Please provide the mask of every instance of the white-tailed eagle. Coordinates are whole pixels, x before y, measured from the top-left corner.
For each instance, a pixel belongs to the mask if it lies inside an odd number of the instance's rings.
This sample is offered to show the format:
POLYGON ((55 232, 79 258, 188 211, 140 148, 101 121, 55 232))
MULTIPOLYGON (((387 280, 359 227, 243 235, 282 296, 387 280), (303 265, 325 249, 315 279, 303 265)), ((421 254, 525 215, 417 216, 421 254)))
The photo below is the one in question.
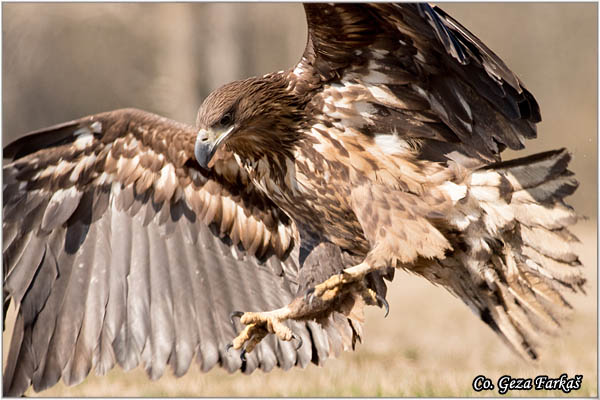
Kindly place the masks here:
POLYGON ((127 370, 143 363, 152 379, 162 375, 168 363, 179 377, 196 361, 205 372, 218 364, 231 371, 306 366, 353 347, 362 334, 362 311, 365 304, 386 306, 386 283, 399 267, 418 274, 458 296, 520 356, 536 359, 539 333, 557 329, 561 312, 569 306, 561 294, 563 290, 581 291, 584 280, 570 243, 576 239, 567 229, 578 217, 562 200, 578 186, 567 166, 571 156, 563 149, 509 161, 500 160, 504 148, 521 149, 525 139, 535 138, 540 115, 538 103, 513 72, 475 36, 440 9, 426 4, 312 4, 305 5, 309 34, 302 60, 289 70, 226 84, 208 96, 200 107, 195 128, 133 108, 101 113, 34 132, 4 147, 3 188, 3 233, 4 309, 14 301, 17 317, 4 374, 4 395, 21 396, 31 384, 36 392, 52 386, 61 378, 68 384, 80 383, 93 369, 103 374, 118 364, 127 370))

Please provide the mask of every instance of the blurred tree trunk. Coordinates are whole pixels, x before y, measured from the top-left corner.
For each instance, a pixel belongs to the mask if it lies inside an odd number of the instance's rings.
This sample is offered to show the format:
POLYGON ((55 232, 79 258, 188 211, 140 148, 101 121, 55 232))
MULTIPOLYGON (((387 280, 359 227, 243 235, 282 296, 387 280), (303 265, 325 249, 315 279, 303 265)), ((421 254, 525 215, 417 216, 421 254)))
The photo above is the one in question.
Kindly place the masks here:
POLYGON ((184 3, 182 4, 159 4, 153 11, 152 19, 157 27, 156 34, 156 40, 162 43, 157 54, 149 55, 154 62, 157 73, 152 83, 153 88, 147 92, 154 94, 154 105, 156 109, 163 110, 173 118, 182 121, 193 123, 195 117, 194 113, 201 101, 195 87, 198 64, 193 50, 197 41, 194 37, 194 30, 195 20, 190 4, 184 3))
POLYGON ((203 22, 212 26, 219 25, 219 29, 213 29, 205 30, 207 37, 201 39, 203 46, 202 53, 204 57, 203 62, 204 68, 202 72, 204 82, 209 82, 212 86, 209 91, 217 88, 230 81, 242 78, 246 60, 241 59, 242 52, 239 51, 240 44, 237 40, 240 36, 239 32, 243 23, 243 8, 239 7, 231 7, 227 4, 212 3, 206 5, 206 12, 203 22), (227 54, 227 58, 211 57, 215 54, 227 54))

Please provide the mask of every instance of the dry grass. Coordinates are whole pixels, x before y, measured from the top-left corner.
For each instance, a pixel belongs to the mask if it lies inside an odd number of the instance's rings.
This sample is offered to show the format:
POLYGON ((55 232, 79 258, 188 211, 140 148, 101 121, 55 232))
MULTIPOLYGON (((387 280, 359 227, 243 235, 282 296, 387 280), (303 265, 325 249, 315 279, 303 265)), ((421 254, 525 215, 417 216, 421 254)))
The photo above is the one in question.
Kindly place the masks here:
MULTIPOLYGON (((475 393, 470 385, 477 375, 483 374, 495 381, 505 373, 515 377, 534 377, 540 374, 557 377, 563 372, 583 375, 583 387, 569 396, 597 396, 597 291, 596 224, 588 223, 577 226, 575 230, 582 241, 580 253, 586 267, 585 272, 589 281, 587 296, 570 296, 576 311, 561 336, 550 340, 539 364, 529 364, 514 356, 495 335, 459 301, 441 289, 433 286, 422 279, 399 272, 391 288, 390 299, 391 311, 387 319, 383 319, 383 312, 375 307, 367 311, 366 340, 354 353, 345 353, 338 359, 329 360, 324 367, 310 366, 305 369, 275 370, 267 374, 258 371, 249 376, 240 373, 230 374, 217 368, 204 375, 195 367, 184 377, 177 379, 169 374, 158 381, 150 382, 141 367, 127 374, 117 368, 104 377, 91 376, 80 386, 67 387, 61 383, 49 390, 37 394, 30 389, 27 396, 141 396, 145 397, 188 396, 307 396, 473 396, 477 395, 498 396, 498 391, 475 393)), ((512 391, 510 396, 566 396, 562 392, 512 391)))

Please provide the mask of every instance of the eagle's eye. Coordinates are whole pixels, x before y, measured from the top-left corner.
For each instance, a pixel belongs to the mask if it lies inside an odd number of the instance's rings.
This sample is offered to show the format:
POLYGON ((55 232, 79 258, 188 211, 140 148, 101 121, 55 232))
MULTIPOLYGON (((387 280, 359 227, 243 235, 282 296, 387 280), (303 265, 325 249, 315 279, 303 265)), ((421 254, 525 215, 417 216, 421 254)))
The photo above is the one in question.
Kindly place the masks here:
POLYGON ((223 126, 227 126, 231 124, 232 120, 231 114, 229 113, 228 113, 224 115, 219 122, 220 125, 223 126))

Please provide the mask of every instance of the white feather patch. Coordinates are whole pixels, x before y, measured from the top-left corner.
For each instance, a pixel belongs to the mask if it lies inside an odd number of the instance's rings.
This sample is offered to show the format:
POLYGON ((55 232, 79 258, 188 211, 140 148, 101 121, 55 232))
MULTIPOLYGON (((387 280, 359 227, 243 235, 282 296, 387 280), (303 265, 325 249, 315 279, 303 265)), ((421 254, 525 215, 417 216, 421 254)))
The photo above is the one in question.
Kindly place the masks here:
POLYGON ((494 171, 479 171, 472 174, 471 177, 470 184, 473 186, 500 186, 501 180, 500 174, 494 171))
POLYGON ((297 77, 301 77, 301 76, 304 71, 301 65, 301 63, 298 63, 293 71, 293 74, 297 76, 297 77))
POLYGON ((94 121, 90 126, 90 127, 94 133, 101 133, 102 129, 102 124, 98 121, 94 121))
POLYGON ((495 187, 487 186, 474 186, 470 188, 470 190, 472 196, 481 201, 488 202, 494 202, 498 201, 501 197, 499 188, 495 187))
POLYGON ((103 185, 107 183, 113 182, 113 178, 111 174, 106 174, 108 173, 104 172, 97 178, 96 177, 95 183, 98 185, 103 185))
POLYGON ((280 223, 278 225, 278 235, 283 249, 287 249, 291 241, 291 238, 286 226, 280 223))
POLYGON ((439 187, 444 190, 449 196, 454 203, 462 199, 466 196, 467 191, 467 187, 464 185, 458 185, 450 181, 447 181, 439 187))
POLYGON ((96 154, 91 154, 88 156, 83 158, 77 162, 69 178, 70 182, 76 182, 79 178, 79 176, 83 170, 91 168, 96 160, 96 154))
POLYGON ((63 175, 67 173, 73 168, 75 163, 65 160, 61 160, 58 164, 55 170, 55 175, 60 176, 58 175, 63 175))
POLYGON ((33 176, 32 180, 36 180, 45 178, 54 174, 56 169, 56 165, 48 165, 48 166, 38 172, 33 176))
POLYGON ((382 65, 375 60, 370 60, 368 67, 368 74, 360 74, 352 73, 348 74, 348 79, 359 79, 364 82, 372 84, 386 84, 393 83, 389 75, 379 71, 378 69, 382 65))
POLYGON ((460 213, 453 213, 449 216, 449 220, 452 225, 461 230, 466 230, 471 223, 473 219, 468 217, 470 216, 460 213))
POLYGON ((292 190, 292 194, 296 194, 298 190, 298 186, 296 178, 296 172, 294 163, 290 159, 286 157, 285 161, 286 163, 286 174, 285 178, 287 186, 292 190))
POLYGON ((90 127, 85 126, 79 128, 73 132, 73 135, 76 137, 83 135, 90 134, 91 132, 89 128, 90 127))
POLYGON ((137 139, 133 137, 129 141, 124 143, 123 146, 124 150, 131 150, 136 148, 138 143, 137 139))
POLYGON ((50 200, 42 218, 41 227, 42 230, 49 231, 64 223, 72 214, 79 204, 79 200, 83 194, 74 186, 67 189, 61 189, 54 193, 50 200))
MULTIPOLYGON (((309 132, 312 136, 321 139, 322 135, 315 129, 318 129, 327 131, 327 129, 324 125, 320 124, 316 124, 309 132)), ((321 140, 320 140, 315 144, 314 143, 313 147, 316 151, 320 153, 325 153, 326 149, 325 141, 321 140)))
POLYGON ((382 85, 367 85, 367 88, 376 100, 382 104, 393 107, 398 108, 402 108, 406 105, 397 98, 390 89, 382 85))
POLYGON ((407 153, 410 149, 407 143, 394 134, 379 134, 375 136, 375 142, 378 147, 386 154, 391 155, 399 155, 407 153))
MULTIPOLYGON (((176 184, 176 180, 177 180, 174 168, 171 163, 167 163, 161 170, 159 179, 155 183, 155 190, 165 190, 168 188, 174 188, 176 184)), ((172 193, 171 192, 167 198, 171 197, 172 193)))
POLYGON ((498 229, 506 226, 514 220, 514 215, 510 206, 505 203, 493 204, 491 203, 481 202, 480 206, 484 212, 483 221, 487 231, 493 236, 498 236, 498 229))
POLYGON ((77 138, 73 143, 76 149, 78 150, 82 150, 89 146, 93 141, 95 137, 91 134, 89 130, 85 130, 87 131, 82 133, 78 135, 76 134, 77 138))

